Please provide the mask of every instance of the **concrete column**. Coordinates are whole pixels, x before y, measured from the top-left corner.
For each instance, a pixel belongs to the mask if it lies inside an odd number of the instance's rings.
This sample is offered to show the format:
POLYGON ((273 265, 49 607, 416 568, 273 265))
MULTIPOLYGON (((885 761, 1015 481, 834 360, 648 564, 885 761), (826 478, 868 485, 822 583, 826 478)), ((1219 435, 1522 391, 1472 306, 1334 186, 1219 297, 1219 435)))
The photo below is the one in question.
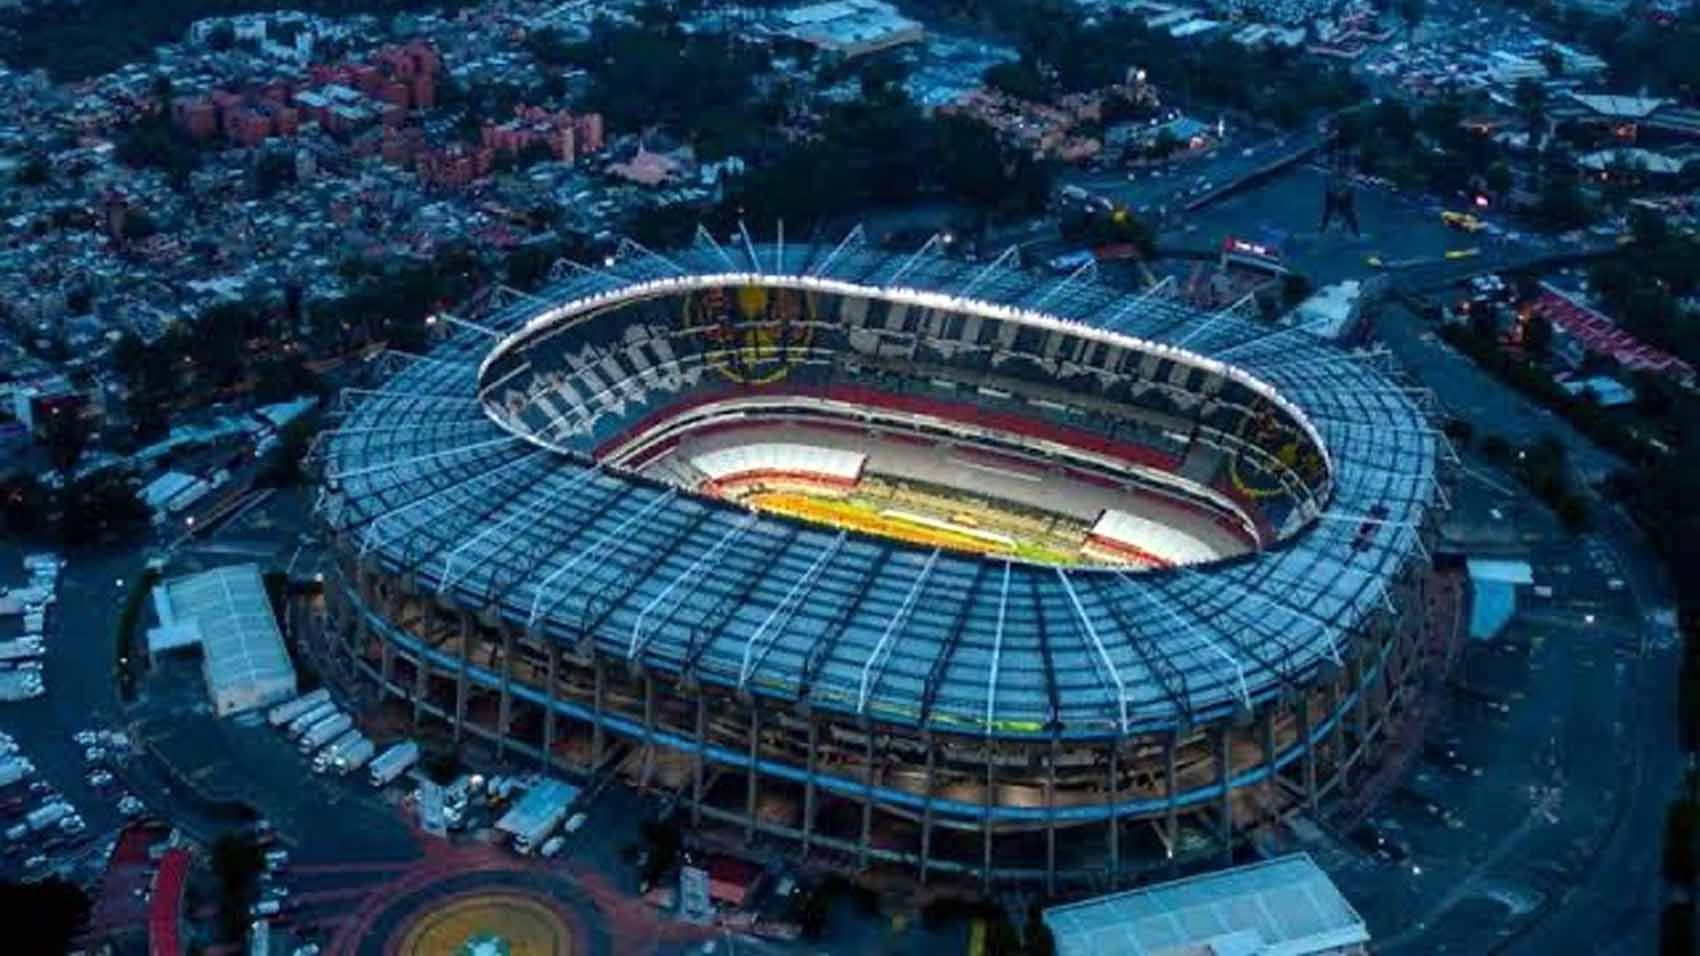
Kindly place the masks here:
POLYGON ((645 790, 649 787, 654 761, 655 746, 654 742, 655 698, 653 677, 646 670, 643 677, 644 750, 641 765, 639 781, 640 790, 645 790))
POLYGON ((1311 702, 1309 695, 1300 697, 1297 709, 1298 732, 1302 748, 1302 769, 1307 811, 1314 815, 1318 808, 1316 745, 1312 738, 1312 730, 1310 714, 1311 702))
POLYGON ((1112 741, 1109 756, 1105 795, 1106 803, 1110 808, 1107 822, 1109 853, 1109 881, 1111 889, 1118 887, 1120 874, 1119 855, 1119 818, 1115 810, 1119 795, 1119 751, 1123 739, 1119 737, 1112 741))
POLYGON ((463 613, 457 614, 459 637, 459 657, 456 675, 456 691, 453 727, 453 738, 458 744, 463 737, 468 691, 468 670, 471 636, 471 624, 470 617, 463 613))
POLYGON ((809 718, 806 762, 807 776, 805 784, 801 847, 803 854, 807 855, 811 844, 815 816, 816 790, 815 776, 818 765, 817 754, 819 725, 811 714, 809 718))
POLYGON ((1363 747, 1367 742, 1369 734, 1369 690, 1363 681, 1363 666, 1361 653, 1355 650, 1349 659, 1348 668, 1350 686, 1357 696, 1353 707, 1354 731, 1357 738, 1353 750, 1363 747))
POLYGON ((1274 702, 1264 710, 1260 724, 1260 734, 1266 773, 1265 784, 1267 811, 1271 818, 1277 816, 1281 798, 1277 777, 1275 725, 1279 704, 1274 702))
POLYGON ((543 728, 543 766, 546 771, 552 768, 554 760, 554 750, 556 726, 558 715, 555 705, 557 697, 557 673, 560 654, 559 646, 552 640, 544 637, 547 655, 546 676, 546 709, 543 728))
POLYGON ((1178 752, 1180 733, 1178 728, 1168 735, 1165 742, 1165 837, 1168 868, 1172 873, 1175 866, 1175 850, 1178 840, 1178 808, 1176 804, 1178 752))
POLYGON ((390 688, 394 680, 394 647, 389 641, 383 641, 380 646, 380 682, 378 698, 380 705, 386 701, 391 692, 390 688))
POLYGON ((1221 788, 1219 804, 1219 835, 1222 845, 1224 864, 1232 863, 1232 839, 1233 831, 1230 746, 1230 734, 1227 726, 1218 726, 1215 731, 1216 745, 1215 759, 1218 783, 1221 788))
POLYGON ((604 757, 605 735, 603 725, 603 713, 605 693, 605 670, 602 656, 593 649, 593 705, 594 721, 592 731, 592 744, 591 765, 593 774, 600 771, 604 757))
POLYGON ((511 698, 513 647, 513 630, 504 623, 500 627, 501 632, 502 678, 498 714, 497 759, 502 759, 505 755, 511 724, 511 698))
POLYGON ((874 758, 873 731, 871 726, 866 728, 864 753, 865 763, 864 771, 865 777, 864 799, 862 809, 860 836, 858 844, 858 864, 862 869, 867 866, 871 835, 874 776, 874 758))
POLYGON ((1056 771, 1059 752, 1059 741, 1053 732, 1049 747, 1045 794, 1047 816, 1045 832, 1046 840, 1046 882, 1048 895, 1055 896, 1055 866, 1056 846, 1055 809, 1056 771))
POLYGON ((424 705, 429 687, 429 664, 422 654, 414 657, 415 671, 415 679, 413 715, 412 722, 416 731, 422 719, 424 705))
POLYGON ((694 827, 701 824, 701 811, 704 795, 704 778, 706 743, 706 701, 700 687, 696 699, 695 731, 696 749, 693 760, 693 778, 692 821, 694 827))
POLYGON ((929 734, 925 740, 926 749, 923 816, 920 855, 920 870, 919 877, 922 883, 926 882, 928 875, 933 812, 933 796, 935 785, 935 769, 936 747, 929 734))
POLYGON ((1331 730, 1333 772, 1337 774, 1345 764, 1347 758, 1346 735, 1346 724, 1349 716, 1345 711, 1345 702, 1347 695, 1346 682, 1350 679, 1345 672, 1336 675, 1331 684, 1330 699, 1330 711, 1335 719, 1331 730))
POLYGON ((996 767, 995 762, 995 747, 989 739, 986 744, 986 785, 984 797, 985 812, 982 822, 983 848, 982 891, 989 889, 993 866, 993 826, 991 812, 995 796, 996 767))
POLYGON ((752 698, 751 704, 746 785, 746 843, 753 841, 755 832, 759 785, 759 774, 757 768, 757 760, 759 753, 760 715, 759 707, 752 698))

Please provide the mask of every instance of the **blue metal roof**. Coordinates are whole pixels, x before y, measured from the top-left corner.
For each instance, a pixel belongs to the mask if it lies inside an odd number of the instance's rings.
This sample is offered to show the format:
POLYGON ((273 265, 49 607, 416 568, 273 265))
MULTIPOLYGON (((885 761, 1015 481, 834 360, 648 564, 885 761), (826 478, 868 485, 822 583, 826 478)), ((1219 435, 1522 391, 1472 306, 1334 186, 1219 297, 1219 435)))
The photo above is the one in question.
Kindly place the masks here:
POLYGON ((1374 356, 1352 355, 1299 331, 1197 313, 1158 298, 1136 300, 1117 290, 924 255, 903 258, 857 247, 750 246, 736 251, 705 243, 682 252, 629 258, 605 270, 578 269, 535 296, 520 295, 461 329, 427 356, 412 359, 381 389, 348 394, 346 414, 321 443, 326 485, 319 511, 364 556, 471 610, 493 607, 509 623, 573 641, 590 632, 600 653, 772 698, 948 732, 1025 736, 1107 736, 1197 721, 1256 703, 1340 656, 1350 631, 1386 600, 1386 584, 1420 548, 1417 529, 1436 494, 1433 469, 1444 442, 1427 422, 1418 395, 1400 385, 1374 356), (972 284, 973 298, 999 303, 1044 303, 1047 315, 1115 330, 1236 366, 1300 409, 1332 457, 1329 485, 1321 512, 1282 546, 1223 563, 1147 574, 1040 566, 938 551, 762 516, 597 465, 584 455, 540 445, 494 420, 477 397, 478 375, 493 345, 547 311, 654 279, 729 272, 828 277, 868 287, 947 292, 972 284))

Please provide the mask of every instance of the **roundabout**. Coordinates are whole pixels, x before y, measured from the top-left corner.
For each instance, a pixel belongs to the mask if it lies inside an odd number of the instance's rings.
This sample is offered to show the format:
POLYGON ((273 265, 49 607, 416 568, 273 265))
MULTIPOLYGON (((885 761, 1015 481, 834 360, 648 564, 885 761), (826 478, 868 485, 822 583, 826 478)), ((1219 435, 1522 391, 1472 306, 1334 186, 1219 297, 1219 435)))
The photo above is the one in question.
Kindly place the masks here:
POLYGON ((580 951, 574 944, 575 935, 553 902, 512 892, 487 893, 474 891, 417 913, 401 932, 393 951, 398 956, 573 956, 580 951))
POLYGON ((493 861, 455 855, 407 874, 367 900, 349 917, 330 952, 356 956, 609 956, 615 949, 610 938, 610 916, 564 871, 521 868, 491 868, 493 861))

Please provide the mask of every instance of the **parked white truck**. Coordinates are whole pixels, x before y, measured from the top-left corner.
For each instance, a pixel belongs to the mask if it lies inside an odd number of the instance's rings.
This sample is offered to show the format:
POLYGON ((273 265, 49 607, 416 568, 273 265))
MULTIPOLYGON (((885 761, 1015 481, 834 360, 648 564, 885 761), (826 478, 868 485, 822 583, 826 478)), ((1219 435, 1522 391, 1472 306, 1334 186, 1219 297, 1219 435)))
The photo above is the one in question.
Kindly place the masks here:
POLYGON ((332 763, 330 770, 338 775, 344 775, 365 765, 372 759, 376 752, 376 747, 370 739, 362 737, 351 745, 341 750, 332 763))
POLYGON ((31 832, 39 832, 58 823, 74 813, 74 808, 69 804, 62 801, 55 801, 43 805, 27 814, 25 820, 31 832))
POLYGON ((568 815, 580 793, 580 789, 563 781, 545 778, 521 796, 496 824, 496 830, 511 835, 514 851, 528 856, 544 843, 568 815))
POLYGON ((327 744, 315 754, 312 763, 312 772, 321 774, 330 770, 338 756, 346 749, 353 746, 355 742, 364 738, 358 729, 350 728, 327 744))
POLYGON ((316 723, 337 712, 335 705, 327 701, 314 706, 291 720, 287 726, 287 733, 293 739, 297 739, 316 723))
POLYGON ((268 723, 274 727, 283 727, 314 708, 330 702, 330 695, 327 689, 321 688, 273 706, 268 712, 268 723))
POLYGON ((420 750, 416 742, 410 740, 394 744, 371 762, 368 774, 369 783, 374 787, 383 787, 398 777, 419 760, 420 750))
POLYGON ((339 712, 335 712, 308 729, 297 744, 301 753, 308 754, 334 740, 351 728, 353 721, 349 715, 339 712))

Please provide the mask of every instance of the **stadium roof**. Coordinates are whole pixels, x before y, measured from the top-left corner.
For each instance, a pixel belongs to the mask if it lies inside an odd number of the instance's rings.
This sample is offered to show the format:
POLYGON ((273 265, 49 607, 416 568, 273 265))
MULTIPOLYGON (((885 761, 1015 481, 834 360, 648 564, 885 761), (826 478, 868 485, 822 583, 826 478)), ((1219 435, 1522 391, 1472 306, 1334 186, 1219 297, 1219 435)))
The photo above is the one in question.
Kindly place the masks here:
POLYGON ((1205 956, 1294 956, 1336 952, 1366 943, 1370 938, 1362 919, 1306 853, 1296 854, 1048 909, 1042 917, 1054 936, 1057 956, 1205 956))
POLYGON ((1276 327, 1183 307, 1156 295, 1135 295, 1074 276, 1062 279, 928 254, 892 255, 856 243, 722 246, 702 234, 694 247, 660 256, 638 250, 605 267, 557 269, 557 281, 536 295, 513 293, 476 320, 443 317, 457 332, 425 358, 413 358, 381 389, 345 394, 341 424, 320 443, 326 482, 319 513, 366 559, 468 609, 493 609, 511 625, 571 641, 592 632, 600 652, 719 686, 945 732, 1027 736, 1101 737, 1174 726, 1247 708, 1340 661, 1350 635, 1369 614, 1391 606, 1388 587, 1407 560, 1420 553, 1419 528, 1439 493, 1434 471, 1445 441, 1426 419, 1421 395, 1397 381, 1380 353, 1349 353, 1298 327, 1276 327), (1331 492, 1312 526, 1275 548, 1218 564, 1146 574, 1052 567, 941 552, 761 515, 607 469, 573 453, 539 446, 490 419, 476 394, 480 367, 495 345, 547 312, 573 312, 586 298, 607 304, 653 280, 686 281, 708 274, 737 286, 769 276, 824 280, 869 292, 944 297, 962 309, 982 300, 1007 313, 1040 308, 1051 326, 1147 348, 1184 349, 1202 363, 1241 369, 1300 409, 1332 457, 1331 492))

